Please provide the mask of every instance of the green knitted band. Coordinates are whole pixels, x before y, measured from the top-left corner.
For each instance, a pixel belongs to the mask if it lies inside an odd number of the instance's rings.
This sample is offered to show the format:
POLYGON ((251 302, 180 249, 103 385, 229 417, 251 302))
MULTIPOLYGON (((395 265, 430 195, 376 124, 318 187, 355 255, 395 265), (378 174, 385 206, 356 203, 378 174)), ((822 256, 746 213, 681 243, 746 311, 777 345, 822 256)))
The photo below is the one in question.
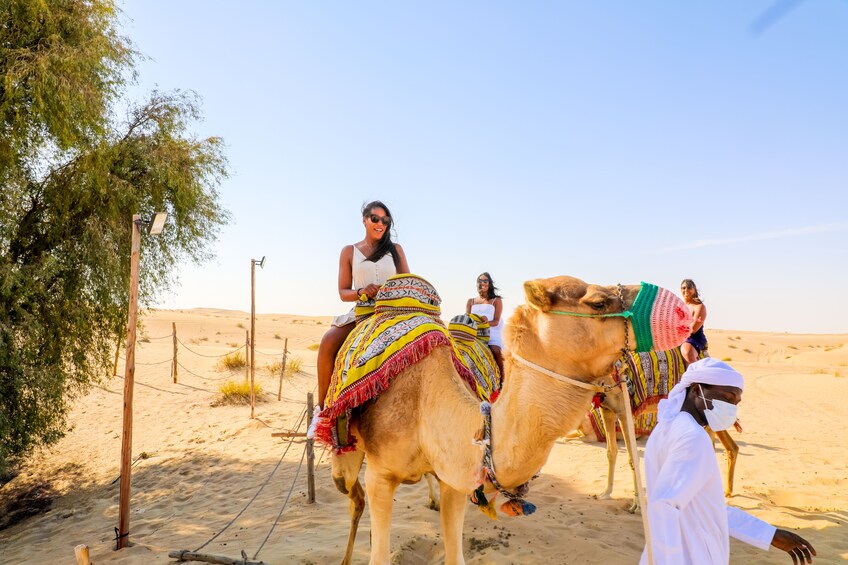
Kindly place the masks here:
POLYGON ((654 304, 659 290, 657 286, 649 283, 642 282, 640 290, 631 308, 633 314, 632 321, 634 332, 636 336, 636 352, 646 352, 652 349, 654 343, 651 328, 651 316, 654 304))

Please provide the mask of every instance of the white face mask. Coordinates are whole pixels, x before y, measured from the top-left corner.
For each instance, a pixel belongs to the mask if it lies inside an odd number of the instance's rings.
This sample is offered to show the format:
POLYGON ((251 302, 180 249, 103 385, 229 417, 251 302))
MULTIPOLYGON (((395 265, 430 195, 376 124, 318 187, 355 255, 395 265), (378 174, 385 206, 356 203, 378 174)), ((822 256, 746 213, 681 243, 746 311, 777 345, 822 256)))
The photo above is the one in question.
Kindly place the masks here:
POLYGON ((737 419, 737 406, 733 404, 717 399, 710 399, 712 405, 712 409, 706 409, 707 403, 707 399, 704 397, 702 388, 699 383, 699 387, 705 406, 704 414, 708 424, 712 430, 717 432, 726 430, 733 426, 737 419))

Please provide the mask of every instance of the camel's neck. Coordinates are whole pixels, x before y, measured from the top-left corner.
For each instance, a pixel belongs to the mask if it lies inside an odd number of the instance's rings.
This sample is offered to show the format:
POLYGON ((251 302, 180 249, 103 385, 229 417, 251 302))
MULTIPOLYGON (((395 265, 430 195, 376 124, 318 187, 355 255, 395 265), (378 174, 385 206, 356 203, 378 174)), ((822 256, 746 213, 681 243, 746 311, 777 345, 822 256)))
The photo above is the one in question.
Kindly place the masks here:
POLYGON ((492 445, 495 470, 498 481, 505 486, 516 486, 528 480, 544 465, 556 440, 577 427, 579 420, 589 406, 593 392, 551 378, 513 360, 508 371, 508 377, 501 396, 493 406, 492 417, 492 445))

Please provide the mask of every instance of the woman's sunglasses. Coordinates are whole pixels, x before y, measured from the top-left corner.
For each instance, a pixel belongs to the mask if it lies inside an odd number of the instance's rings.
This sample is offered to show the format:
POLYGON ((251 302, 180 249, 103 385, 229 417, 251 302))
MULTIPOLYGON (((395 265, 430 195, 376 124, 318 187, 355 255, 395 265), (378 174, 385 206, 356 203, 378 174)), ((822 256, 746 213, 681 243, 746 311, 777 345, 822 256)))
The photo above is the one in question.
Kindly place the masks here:
POLYGON ((368 217, 371 223, 376 224, 380 222, 385 226, 390 226, 392 222, 391 216, 379 216, 375 214, 370 214, 368 217))

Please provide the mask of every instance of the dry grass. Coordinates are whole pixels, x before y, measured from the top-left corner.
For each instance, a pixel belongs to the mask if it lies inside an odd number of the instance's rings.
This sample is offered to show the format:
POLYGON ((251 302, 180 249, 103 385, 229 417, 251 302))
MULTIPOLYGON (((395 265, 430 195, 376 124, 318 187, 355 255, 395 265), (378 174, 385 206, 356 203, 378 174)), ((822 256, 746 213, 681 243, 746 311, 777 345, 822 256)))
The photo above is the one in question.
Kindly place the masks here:
POLYGON ((275 333, 274 335, 274 339, 282 340, 283 339, 279 333, 275 333))
POLYGON ((247 363, 245 354, 239 350, 220 359, 219 364, 219 370, 232 370, 241 369, 245 367, 247 363))
POLYGON ((319 343, 315 343, 308 346, 307 345, 307 349, 311 351, 316 351, 319 349, 320 345, 319 343))
POLYGON ((303 360, 298 356, 292 355, 287 359, 286 375, 290 376, 300 372, 302 368, 303 360))
POLYGON ((265 371, 272 375, 276 375, 280 373, 282 365, 280 361, 272 361, 265 364, 264 367, 265 371))
MULTIPOLYGON (((219 394, 213 403, 214 406, 227 405, 236 405, 249 404, 250 400, 250 383, 245 381, 226 381, 219 386, 219 394)), ((254 389, 257 400, 263 392, 259 383, 254 383, 254 389)))
POLYGON ((723 357, 721 361, 728 362, 732 361, 732 358, 730 357, 723 357))

